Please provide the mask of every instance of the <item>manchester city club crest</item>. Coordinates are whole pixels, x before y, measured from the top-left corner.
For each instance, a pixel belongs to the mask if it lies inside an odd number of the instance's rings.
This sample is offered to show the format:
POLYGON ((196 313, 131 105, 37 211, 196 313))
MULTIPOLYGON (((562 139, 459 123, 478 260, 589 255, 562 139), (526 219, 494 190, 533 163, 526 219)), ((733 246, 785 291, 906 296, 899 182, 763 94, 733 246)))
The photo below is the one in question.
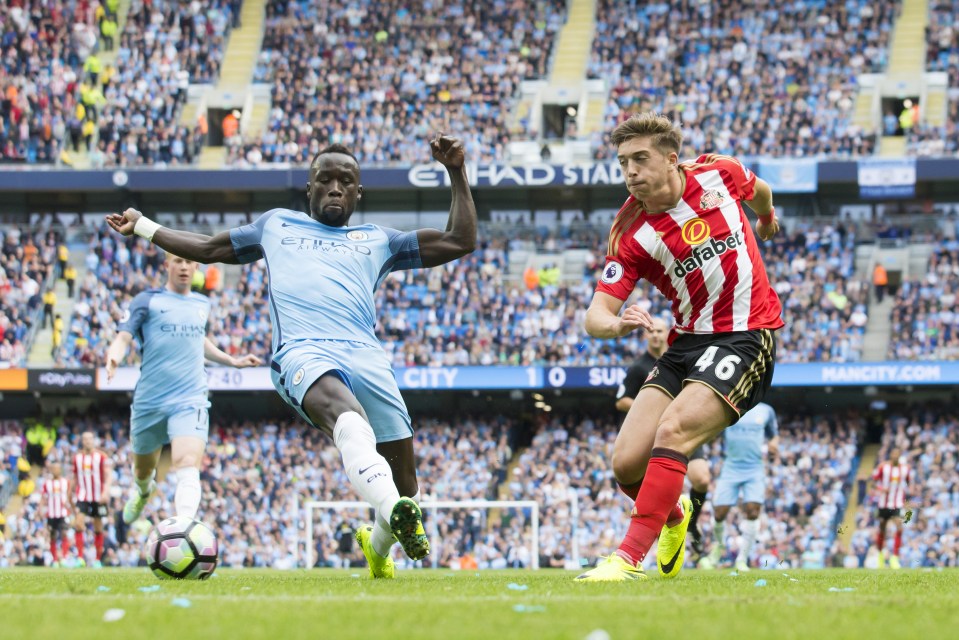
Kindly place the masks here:
POLYGON ((700 205, 700 209, 707 209, 719 207, 722 203, 724 199, 723 195, 718 190, 705 190, 701 196, 700 205))
POLYGON ((300 367, 295 373, 292 381, 294 385, 298 385, 303 379, 305 374, 305 369, 300 367))
POLYGON ((346 237, 350 240, 355 241, 363 241, 368 239, 369 235, 365 232, 357 230, 352 231, 348 232, 346 237))

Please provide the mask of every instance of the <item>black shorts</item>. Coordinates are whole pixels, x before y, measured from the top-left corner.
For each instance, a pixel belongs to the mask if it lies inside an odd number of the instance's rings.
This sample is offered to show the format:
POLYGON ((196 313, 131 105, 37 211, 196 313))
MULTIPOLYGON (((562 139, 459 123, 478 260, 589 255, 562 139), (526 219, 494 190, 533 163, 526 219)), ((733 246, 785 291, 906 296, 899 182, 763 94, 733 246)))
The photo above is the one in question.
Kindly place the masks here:
POLYGON ((705 453, 704 446, 702 445, 695 449, 688 459, 690 462, 698 459, 707 460, 705 453))
POLYGON ((879 508, 878 511, 878 518, 882 521, 891 519, 896 518, 901 516, 901 509, 879 508))
POLYGON ((53 532, 64 532, 67 528, 67 523, 65 518, 59 517, 57 518, 48 518, 48 525, 52 533, 53 532))
POLYGON ((769 388, 773 377, 776 348, 774 331, 766 329, 705 335, 681 334, 660 358, 643 386, 649 386, 659 388, 673 398, 677 397, 687 383, 693 381, 704 384, 714 391, 740 416, 761 402, 769 388))
POLYGON ((81 501, 77 503, 77 510, 81 513, 87 516, 97 518, 105 518, 108 514, 107 509, 107 505, 104 503, 81 501))

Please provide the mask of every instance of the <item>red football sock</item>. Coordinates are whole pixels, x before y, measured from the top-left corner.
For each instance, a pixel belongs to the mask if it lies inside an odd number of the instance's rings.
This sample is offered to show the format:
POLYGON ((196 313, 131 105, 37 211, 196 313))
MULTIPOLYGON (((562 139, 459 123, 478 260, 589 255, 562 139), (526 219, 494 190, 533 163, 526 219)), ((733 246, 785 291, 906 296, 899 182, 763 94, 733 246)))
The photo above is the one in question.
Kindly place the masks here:
POLYGON ((638 496, 639 491, 642 484, 642 480, 641 480, 633 484, 627 485, 621 483, 617 483, 621 491, 631 499, 635 502, 638 496))
POLYGON ((69 553, 69 543, 68 536, 64 534, 61 539, 61 557, 65 559, 69 553))
POLYGON ((880 528, 877 534, 877 538, 876 542, 878 550, 881 552, 883 551, 885 543, 885 532, 883 527, 880 528))
POLYGON ((57 545, 55 539, 51 538, 50 543, 50 548, 52 556, 54 562, 59 562, 58 550, 57 545))
POLYGON ((78 558, 83 559, 84 557, 84 535, 82 531, 75 531, 75 542, 77 554, 78 558))
POLYGON ((654 448, 643 484, 638 496, 628 531, 618 550, 619 554, 635 564, 642 562, 667 520, 676 510, 679 497, 682 491, 688 460, 683 454, 667 448, 654 448))
POLYGON ((895 556, 899 556, 901 547, 902 539, 902 531, 896 531, 894 539, 894 546, 893 551, 895 556))
POLYGON ((95 532, 95 539, 96 559, 101 561, 102 557, 104 548, 104 533, 100 532, 95 532))

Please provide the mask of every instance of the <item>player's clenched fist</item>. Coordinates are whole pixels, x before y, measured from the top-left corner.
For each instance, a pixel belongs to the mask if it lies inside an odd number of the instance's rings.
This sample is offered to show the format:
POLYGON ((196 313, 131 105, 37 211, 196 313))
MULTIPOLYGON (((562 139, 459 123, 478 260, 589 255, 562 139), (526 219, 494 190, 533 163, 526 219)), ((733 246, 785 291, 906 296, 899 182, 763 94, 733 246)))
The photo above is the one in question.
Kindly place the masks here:
POLYGON ((121 214, 109 214, 105 219, 107 223, 112 229, 125 236, 130 236, 134 234, 134 229, 137 221, 144 215, 137 210, 132 208, 128 208, 121 214))
POLYGON ((633 304, 625 309, 619 321, 619 336, 622 337, 639 328, 648 329, 652 329, 652 317, 648 312, 637 304, 633 304))
POLYGON ((432 157, 449 169, 458 169, 463 167, 465 160, 465 149, 460 139, 440 134, 430 141, 430 145, 432 157))
POLYGON ((780 226, 777 218, 773 217, 769 223, 764 224, 762 220, 757 221, 756 228, 757 235, 764 241, 767 241, 773 238, 780 230, 780 226))

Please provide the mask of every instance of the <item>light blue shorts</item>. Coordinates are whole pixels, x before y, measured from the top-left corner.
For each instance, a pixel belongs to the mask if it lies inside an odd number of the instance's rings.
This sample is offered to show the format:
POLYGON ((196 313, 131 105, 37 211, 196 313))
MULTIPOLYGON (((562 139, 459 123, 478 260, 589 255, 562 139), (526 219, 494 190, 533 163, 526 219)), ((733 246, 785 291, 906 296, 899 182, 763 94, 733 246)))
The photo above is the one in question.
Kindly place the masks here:
POLYGON ((339 377, 350 389, 367 414, 378 442, 389 442, 412 437, 411 419, 399 390, 391 364, 382 348, 358 342, 335 340, 298 340, 287 344, 274 357, 271 367, 272 381, 281 397, 301 415, 309 424, 313 424, 302 408, 303 399, 310 387, 323 375, 333 374, 339 377))
POLYGON ((145 411, 137 411, 135 405, 131 410, 131 439, 134 453, 142 455, 152 453, 175 438, 186 436, 198 438, 207 443, 209 432, 209 401, 199 401, 191 404, 179 405, 164 409, 145 411))
POLYGON ((724 466, 716 483, 716 488, 713 503, 717 506, 735 506, 741 495, 743 503, 756 503, 763 504, 765 499, 765 474, 763 468, 746 471, 734 470, 724 466))

